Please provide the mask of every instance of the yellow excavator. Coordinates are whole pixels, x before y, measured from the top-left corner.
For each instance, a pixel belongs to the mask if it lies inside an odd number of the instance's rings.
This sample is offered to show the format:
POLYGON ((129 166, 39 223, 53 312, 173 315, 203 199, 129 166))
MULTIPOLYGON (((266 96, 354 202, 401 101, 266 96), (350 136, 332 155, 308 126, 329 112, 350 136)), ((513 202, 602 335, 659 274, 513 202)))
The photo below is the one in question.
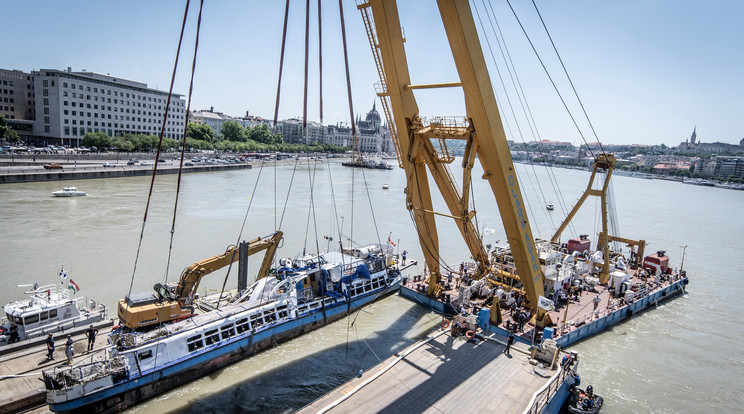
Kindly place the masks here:
POLYGON ((193 313, 192 300, 200 282, 201 278, 238 260, 241 256, 241 248, 247 249, 242 255, 249 256, 261 251, 266 250, 257 278, 263 278, 268 274, 274 255, 283 235, 280 230, 271 235, 241 243, 239 246, 231 246, 223 253, 194 263, 184 270, 177 285, 173 287, 164 285, 159 283, 154 286, 155 293, 145 292, 128 294, 125 298, 120 300, 118 306, 118 315, 121 325, 134 330, 139 330, 190 317, 193 313))

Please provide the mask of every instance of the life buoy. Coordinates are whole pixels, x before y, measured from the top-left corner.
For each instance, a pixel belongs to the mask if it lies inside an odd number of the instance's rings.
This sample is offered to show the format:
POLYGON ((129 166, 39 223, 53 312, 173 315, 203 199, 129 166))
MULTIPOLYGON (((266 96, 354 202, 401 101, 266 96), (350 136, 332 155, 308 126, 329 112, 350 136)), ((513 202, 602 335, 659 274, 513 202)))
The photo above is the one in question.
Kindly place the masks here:
POLYGON ((441 325, 442 329, 447 329, 449 327, 450 323, 451 322, 447 319, 443 319, 441 325))
POLYGON ((474 331, 470 330, 468 330, 465 335, 468 339, 473 339, 475 334, 474 331))

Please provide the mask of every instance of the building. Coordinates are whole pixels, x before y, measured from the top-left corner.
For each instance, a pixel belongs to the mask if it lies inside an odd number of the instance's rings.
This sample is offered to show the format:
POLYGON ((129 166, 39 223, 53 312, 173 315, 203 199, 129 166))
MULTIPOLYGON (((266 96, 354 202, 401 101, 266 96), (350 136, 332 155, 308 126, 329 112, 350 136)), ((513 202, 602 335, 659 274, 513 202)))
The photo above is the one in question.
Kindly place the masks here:
MULTIPOLYGON (((14 98, 18 104, 19 85, 25 96, 25 106, 20 113, 17 107, 11 113, 17 120, 21 112, 25 121, 33 121, 33 126, 24 137, 31 140, 63 145, 78 146, 86 132, 104 132, 112 137, 133 134, 157 135, 161 130, 169 93, 150 88, 144 83, 92 72, 74 72, 69 68, 65 71, 46 69, 25 73, 18 71, 0 70, 2 80, 13 76, 14 98), (19 78, 20 73, 25 80, 19 78)), ((182 137, 185 124, 185 103, 181 95, 173 94, 165 124, 164 137, 178 139, 182 137)))
MULTIPOLYGON (((356 122, 360 151, 367 153, 376 153, 395 154, 395 150, 391 135, 387 126, 382 123, 381 118, 376 108, 376 104, 373 104, 373 108, 366 115, 364 120, 358 118, 356 122)), ((337 125, 335 126, 328 126, 327 131, 326 138, 324 142, 344 147, 352 147, 354 144, 354 139, 349 126, 337 125)))
POLYGON ((316 143, 323 143, 328 130, 318 122, 308 121, 303 132, 303 120, 296 118, 292 118, 287 120, 278 121, 273 132, 282 134, 284 142, 289 143, 310 145, 316 143))
POLYGON ((17 70, 8 70, 0 69, 0 114, 4 115, 7 120, 35 120, 34 94, 33 85, 31 75, 17 70))

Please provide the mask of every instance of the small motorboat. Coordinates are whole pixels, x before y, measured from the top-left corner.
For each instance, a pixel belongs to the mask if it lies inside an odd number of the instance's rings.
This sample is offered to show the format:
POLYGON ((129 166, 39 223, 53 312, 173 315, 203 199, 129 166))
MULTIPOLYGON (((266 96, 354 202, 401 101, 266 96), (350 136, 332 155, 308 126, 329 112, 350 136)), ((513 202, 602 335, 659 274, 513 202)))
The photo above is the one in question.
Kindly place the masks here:
POLYGON ((549 201, 546 206, 547 210, 554 210, 554 205, 552 201, 549 201))
POLYGON ((572 385, 570 389, 570 394, 571 394, 568 405, 568 412, 574 414, 594 414, 599 412, 603 403, 603 398, 600 396, 593 393, 593 390, 591 385, 587 387, 586 391, 572 385))
POLYGON ((65 187, 61 190, 60 190, 52 192, 52 194, 56 197, 66 197, 83 196, 87 196, 86 192, 78 190, 77 187, 65 187))
POLYGON ((385 183, 382 185, 382 189, 389 189, 389 184, 385 183))

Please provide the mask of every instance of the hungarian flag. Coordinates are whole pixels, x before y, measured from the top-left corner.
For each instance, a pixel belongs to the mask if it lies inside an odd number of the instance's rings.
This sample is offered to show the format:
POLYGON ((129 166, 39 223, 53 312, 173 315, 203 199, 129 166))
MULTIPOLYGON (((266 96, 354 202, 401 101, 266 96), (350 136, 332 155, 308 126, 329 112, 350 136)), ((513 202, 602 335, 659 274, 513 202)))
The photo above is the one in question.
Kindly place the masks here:
POLYGON ((395 247, 396 245, 391 239, 389 235, 388 239, 388 243, 395 247))
POLYGON ((68 289, 70 289, 74 292, 72 293, 77 293, 80 289, 78 285, 71 279, 70 280, 70 284, 68 285, 68 289))

